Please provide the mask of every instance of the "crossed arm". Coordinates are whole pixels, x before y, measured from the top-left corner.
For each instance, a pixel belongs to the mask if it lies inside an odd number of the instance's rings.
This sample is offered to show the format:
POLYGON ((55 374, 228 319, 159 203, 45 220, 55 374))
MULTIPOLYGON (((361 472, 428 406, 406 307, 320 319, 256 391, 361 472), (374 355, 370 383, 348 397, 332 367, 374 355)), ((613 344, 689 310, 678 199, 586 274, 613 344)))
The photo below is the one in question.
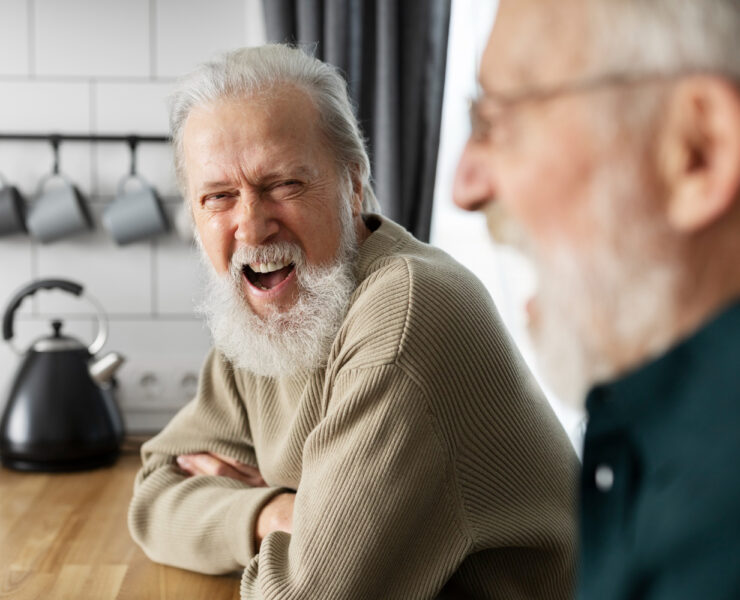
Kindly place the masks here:
MULTIPOLYGON (((257 468, 220 454, 214 453, 196 453, 177 456, 177 462, 180 469, 190 476, 200 475, 221 476, 229 477, 242 482, 252 487, 268 487, 257 468)), ((268 534, 277 531, 292 533, 293 513, 295 493, 286 492, 273 497, 261 510, 256 520, 255 525, 254 538, 257 552, 262 541, 268 534)))
POLYGON ((187 442, 178 443, 165 431, 144 450, 145 465, 138 478, 129 518, 132 535, 154 561, 207 573, 223 573, 243 567, 241 598, 343 598, 356 597, 420 599, 434 596, 462 561, 470 544, 459 527, 458 506, 452 491, 448 458, 431 427, 421 396, 392 365, 373 368, 368 378, 339 377, 333 385, 337 402, 303 443, 301 481, 297 492, 265 485, 251 444, 230 442, 241 433, 213 435, 212 423, 221 422, 236 430, 245 427, 235 407, 233 414, 208 412, 208 404, 182 412, 168 430, 187 442), (403 402, 389 401, 402 396, 403 402))

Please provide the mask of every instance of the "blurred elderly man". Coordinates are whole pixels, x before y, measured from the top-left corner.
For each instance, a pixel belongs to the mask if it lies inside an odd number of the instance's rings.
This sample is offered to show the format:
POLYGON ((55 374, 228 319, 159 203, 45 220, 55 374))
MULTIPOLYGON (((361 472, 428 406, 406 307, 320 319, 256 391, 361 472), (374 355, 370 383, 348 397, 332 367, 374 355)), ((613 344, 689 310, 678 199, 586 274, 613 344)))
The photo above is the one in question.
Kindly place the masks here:
POLYGON ((212 281, 203 308, 216 344, 203 369, 197 396, 143 451, 144 466, 137 479, 129 520, 131 533, 153 560, 206 573, 224 573, 243 568, 241 598, 352 599, 424 599, 442 593, 451 598, 548 599, 570 597, 575 561, 575 485, 578 465, 566 436, 512 346, 481 283, 445 254, 416 240, 401 227, 378 215, 369 180, 368 160, 341 76, 332 68, 292 48, 269 46, 236 51, 195 71, 174 94, 171 118, 178 168, 212 281))
POLYGON ((479 69, 482 93, 472 106, 473 132, 457 170, 455 197, 460 207, 485 210, 493 236, 518 246, 532 258, 539 276, 538 292, 528 306, 532 333, 544 370, 562 397, 580 400, 589 387, 583 470, 580 599, 736 599, 740 597, 740 477, 735 461, 740 455, 740 98, 737 83, 740 79, 740 4, 733 0, 504 0, 479 69))

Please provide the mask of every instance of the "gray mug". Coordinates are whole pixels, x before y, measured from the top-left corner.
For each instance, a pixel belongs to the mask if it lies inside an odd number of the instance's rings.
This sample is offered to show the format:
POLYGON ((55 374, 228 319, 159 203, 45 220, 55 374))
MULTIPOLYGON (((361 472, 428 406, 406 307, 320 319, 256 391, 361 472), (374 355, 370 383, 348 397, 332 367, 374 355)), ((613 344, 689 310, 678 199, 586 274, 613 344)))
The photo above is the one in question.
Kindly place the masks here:
POLYGON ((102 219, 104 225, 113 238, 120 246, 152 237, 169 229, 169 223, 164 208, 154 189, 142 178, 136 175, 131 175, 123 178, 119 183, 115 199, 105 208, 102 219), (139 184, 137 189, 127 190, 127 184, 131 181, 135 181, 139 184))
POLYGON ((0 236, 8 235, 16 233, 21 233, 26 231, 25 218, 25 204, 23 199, 18 190, 13 186, 9 185, 0 174, 0 236))
POLYGON ((27 225, 29 231, 33 237, 44 243, 55 241, 86 230, 91 230, 93 226, 91 217, 82 196, 76 187, 65 177, 61 175, 51 175, 43 179, 39 187, 39 195, 28 216, 27 225), (61 180, 62 186, 45 189, 48 183, 54 179, 61 180))

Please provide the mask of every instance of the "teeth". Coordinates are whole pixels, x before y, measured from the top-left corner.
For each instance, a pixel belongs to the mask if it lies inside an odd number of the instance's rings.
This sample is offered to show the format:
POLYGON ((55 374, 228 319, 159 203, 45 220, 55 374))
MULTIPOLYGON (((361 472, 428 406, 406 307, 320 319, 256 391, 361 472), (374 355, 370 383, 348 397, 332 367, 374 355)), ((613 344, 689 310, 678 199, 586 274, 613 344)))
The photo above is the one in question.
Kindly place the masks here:
POLYGON ((280 270, 290 265, 290 262, 270 262, 266 263, 250 263, 249 266, 254 272, 259 273, 270 273, 275 271, 280 270))

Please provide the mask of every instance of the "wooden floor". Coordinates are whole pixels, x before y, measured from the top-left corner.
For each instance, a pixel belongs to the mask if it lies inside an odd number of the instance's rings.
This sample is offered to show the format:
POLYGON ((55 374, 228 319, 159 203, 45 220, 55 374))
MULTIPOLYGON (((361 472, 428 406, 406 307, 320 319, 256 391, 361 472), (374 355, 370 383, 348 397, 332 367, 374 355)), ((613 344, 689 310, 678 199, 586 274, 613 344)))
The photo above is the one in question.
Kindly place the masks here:
POLYGON ((160 600, 204 600, 239 599, 239 578, 206 576, 152 563, 132 541, 127 531, 126 513, 135 474, 140 463, 136 450, 129 450, 113 467, 75 474, 28 474, 0 469, 0 598, 19 600, 160 600))

